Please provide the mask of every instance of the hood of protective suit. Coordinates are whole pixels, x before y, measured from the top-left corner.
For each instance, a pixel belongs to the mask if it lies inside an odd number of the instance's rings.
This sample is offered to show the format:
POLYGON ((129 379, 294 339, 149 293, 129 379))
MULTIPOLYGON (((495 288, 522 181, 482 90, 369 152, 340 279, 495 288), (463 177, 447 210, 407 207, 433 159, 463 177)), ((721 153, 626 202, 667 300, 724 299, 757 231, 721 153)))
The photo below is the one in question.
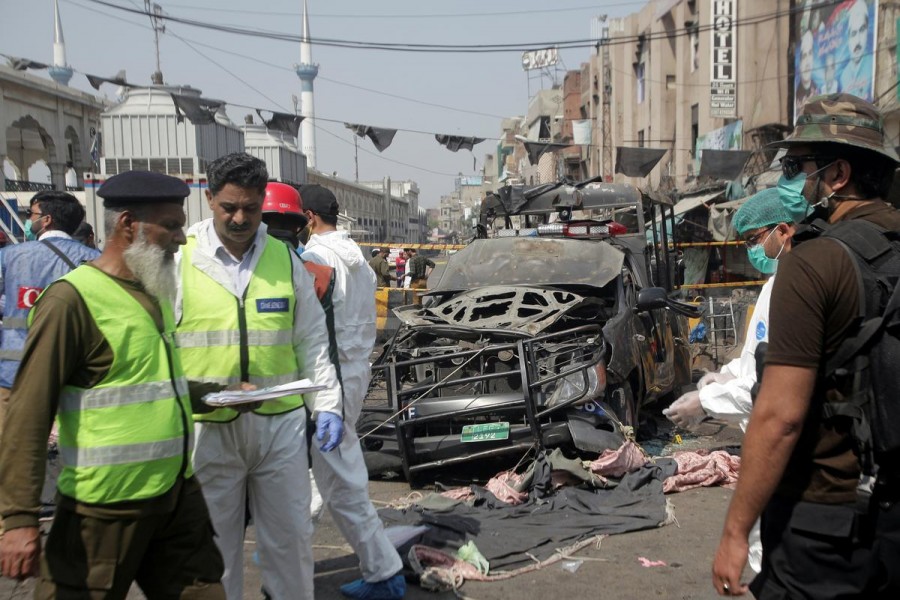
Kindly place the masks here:
POLYGON ((351 271, 362 268, 368 268, 368 264, 356 243, 350 239, 348 232, 339 230, 324 234, 315 234, 311 236, 306 246, 307 249, 320 245, 330 249, 344 264, 351 271))

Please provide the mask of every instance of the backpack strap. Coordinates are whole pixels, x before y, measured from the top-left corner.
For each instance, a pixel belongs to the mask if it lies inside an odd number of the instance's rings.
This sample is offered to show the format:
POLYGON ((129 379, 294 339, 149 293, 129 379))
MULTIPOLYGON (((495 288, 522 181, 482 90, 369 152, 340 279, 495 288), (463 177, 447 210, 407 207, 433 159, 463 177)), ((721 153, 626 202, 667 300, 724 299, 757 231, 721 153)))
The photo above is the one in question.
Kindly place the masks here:
MULTIPOLYGON (((826 361, 825 370, 826 377, 834 375, 853 358, 860 355, 861 351, 882 328, 883 315, 875 315, 867 319, 867 298, 860 261, 871 264, 886 254, 893 251, 893 246, 885 236, 886 230, 872 223, 857 220, 842 222, 823 232, 821 236, 834 240, 847 252, 851 260, 857 281, 858 297, 858 318, 862 324, 854 336, 846 338, 831 357, 826 361)), ((896 288, 892 297, 897 296, 896 288)))
POLYGON ((39 241, 47 247, 53 252, 65 263, 73 270, 78 266, 56 246, 46 239, 39 241))

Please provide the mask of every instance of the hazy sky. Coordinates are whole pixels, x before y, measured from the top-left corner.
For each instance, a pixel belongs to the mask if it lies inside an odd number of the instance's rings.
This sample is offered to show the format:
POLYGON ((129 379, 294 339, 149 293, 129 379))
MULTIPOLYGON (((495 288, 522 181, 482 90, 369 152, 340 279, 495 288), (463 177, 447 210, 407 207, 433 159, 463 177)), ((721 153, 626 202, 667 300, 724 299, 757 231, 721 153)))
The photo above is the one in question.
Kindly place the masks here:
MULTIPOLYGON (((431 133, 498 137, 501 117, 525 114, 528 98, 528 81, 521 67, 521 52, 482 54, 432 54, 350 49, 313 45, 313 58, 321 67, 315 83, 316 117, 392 128, 418 130, 430 135, 399 131, 388 149, 380 155, 368 139, 359 139, 359 179, 417 180, 423 207, 436 206, 441 195, 451 192, 455 174, 473 175, 473 156, 469 151, 451 152, 437 144, 431 133), (469 113, 425 104, 438 104, 469 113)), ((418 0, 309 0, 311 37, 378 42, 493 44, 548 42, 589 38, 591 16, 603 13, 618 17, 638 10, 647 2, 615 0, 588 2, 584 0, 453 0, 441 3, 418 0)), ((292 94, 299 94, 299 81, 290 67, 299 60, 299 44, 248 37, 169 23, 160 43, 162 71, 167 84, 188 84, 201 89, 205 96, 236 104, 293 112, 292 94)), ((108 77, 125 68, 129 82, 148 85, 155 66, 153 35, 148 18, 100 6, 88 0, 59 0, 69 63, 78 71, 108 77)), ((302 0, 157 0, 165 12, 177 17, 299 35, 302 0)), ((0 0, 1 23, 0 52, 44 62, 52 62, 52 0, 0 0)), ((340 123, 317 121, 317 168, 351 180, 354 176, 353 134, 340 123)), ((566 69, 575 69, 590 56, 588 48, 560 51, 566 69)), ((489 139, 474 148, 480 171, 484 154, 495 151, 496 141, 489 139)), ((239 124, 250 109, 228 105, 228 115, 239 124)), ((83 75, 75 73, 71 86, 94 93, 83 75)), ((109 0, 123 6, 143 8, 143 0, 109 0)), ((107 84, 100 90, 111 99, 116 89, 107 84)), ((533 80, 532 92, 541 86, 533 80)))

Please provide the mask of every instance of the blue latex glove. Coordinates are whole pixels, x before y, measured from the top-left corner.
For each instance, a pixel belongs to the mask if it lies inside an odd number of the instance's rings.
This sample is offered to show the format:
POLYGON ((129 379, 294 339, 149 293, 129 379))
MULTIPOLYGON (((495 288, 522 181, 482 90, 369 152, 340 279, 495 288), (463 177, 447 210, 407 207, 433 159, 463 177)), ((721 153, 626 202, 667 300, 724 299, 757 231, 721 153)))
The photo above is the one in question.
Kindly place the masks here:
POLYGON ((337 447, 340 443, 343 435, 344 425, 341 417, 333 413, 327 412, 320 412, 316 424, 317 433, 316 437, 319 442, 325 440, 327 435, 327 441, 320 446, 320 450, 327 453, 337 447))

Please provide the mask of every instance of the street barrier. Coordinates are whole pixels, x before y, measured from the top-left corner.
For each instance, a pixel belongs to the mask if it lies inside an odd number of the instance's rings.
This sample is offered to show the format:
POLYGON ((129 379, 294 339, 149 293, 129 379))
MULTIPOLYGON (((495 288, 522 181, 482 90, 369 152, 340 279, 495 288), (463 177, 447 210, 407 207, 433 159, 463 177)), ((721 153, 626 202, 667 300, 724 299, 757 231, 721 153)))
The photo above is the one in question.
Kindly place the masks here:
POLYGON ((764 285, 767 282, 764 280, 759 280, 755 281, 725 282, 720 283, 698 284, 684 284, 677 289, 710 289, 721 288, 744 287, 756 287, 764 285))
POLYGON ((393 314, 393 309, 402 306, 412 304, 416 291, 423 292, 428 290, 413 290, 409 288, 378 287, 375 294, 376 304, 376 326, 377 332, 376 339, 379 344, 383 343, 395 333, 400 325, 400 320, 393 314))
POLYGON ((386 242, 382 243, 372 242, 358 242, 358 245, 362 247, 383 248, 397 248, 402 249, 409 248, 419 250, 459 250, 465 248, 466 244, 447 244, 425 243, 392 243, 386 242))

